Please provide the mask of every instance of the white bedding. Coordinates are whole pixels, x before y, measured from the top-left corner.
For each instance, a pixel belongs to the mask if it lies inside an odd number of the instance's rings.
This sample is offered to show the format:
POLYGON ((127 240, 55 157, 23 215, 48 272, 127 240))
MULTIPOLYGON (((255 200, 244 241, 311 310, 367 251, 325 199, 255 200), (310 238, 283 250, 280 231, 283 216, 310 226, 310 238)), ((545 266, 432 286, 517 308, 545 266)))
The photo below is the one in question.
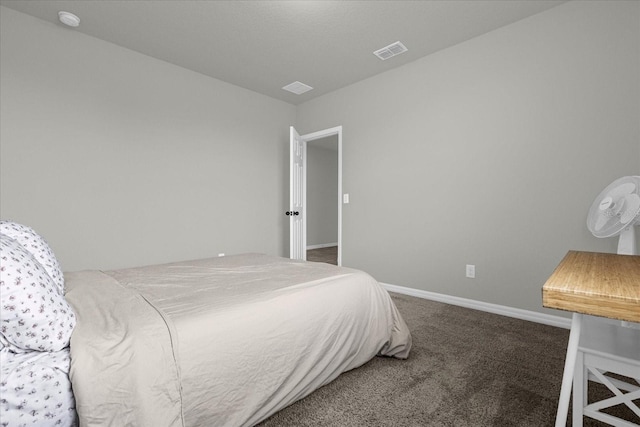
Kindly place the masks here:
POLYGON ((11 221, 0 220, 0 427, 40 426, 73 426, 76 420, 74 399, 69 378, 69 340, 75 325, 75 315, 64 297, 64 281, 58 262, 46 241, 31 228, 11 221))
POLYGON ((71 341, 71 376, 81 425, 123 425, 230 426, 253 425, 331 381, 343 372, 360 366, 376 355, 407 358, 411 345, 410 333, 388 294, 373 278, 361 271, 318 263, 303 262, 257 254, 234 256, 106 272, 89 271, 66 274, 67 298, 76 312, 78 320, 71 341))
POLYGON ((54 352, 29 351, 15 354, 5 347, 0 352, 0 368, 1 372, 0 391, 1 400, 0 409, 0 425, 9 427, 30 426, 76 426, 76 416, 74 400, 68 375, 69 361, 69 348, 54 352))

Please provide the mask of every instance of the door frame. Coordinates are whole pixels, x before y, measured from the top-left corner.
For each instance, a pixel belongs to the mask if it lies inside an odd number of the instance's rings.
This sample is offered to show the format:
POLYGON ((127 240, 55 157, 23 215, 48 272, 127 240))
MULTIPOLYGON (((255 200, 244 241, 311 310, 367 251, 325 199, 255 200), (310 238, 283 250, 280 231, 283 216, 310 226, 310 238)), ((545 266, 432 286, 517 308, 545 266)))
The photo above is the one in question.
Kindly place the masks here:
MULTIPOLYGON (((342 266, 342 203, 343 194, 342 175, 342 125, 299 136, 305 146, 305 151, 308 142, 327 137, 337 135, 338 137, 338 222, 338 244, 337 265, 342 266)), ((307 190, 306 186, 307 160, 307 155, 304 158, 304 171, 305 177, 303 190, 305 195, 304 199, 306 200, 306 194, 307 190)), ((306 220, 304 223, 304 232, 306 237, 306 220)), ((305 208, 304 214, 306 214, 306 205, 305 208)))

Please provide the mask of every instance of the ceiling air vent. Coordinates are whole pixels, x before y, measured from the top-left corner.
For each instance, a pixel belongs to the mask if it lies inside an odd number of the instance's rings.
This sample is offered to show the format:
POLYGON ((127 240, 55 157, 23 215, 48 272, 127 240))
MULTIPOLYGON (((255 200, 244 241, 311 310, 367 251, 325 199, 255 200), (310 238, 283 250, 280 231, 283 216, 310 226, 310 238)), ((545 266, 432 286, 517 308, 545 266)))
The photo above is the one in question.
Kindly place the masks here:
POLYGON ((372 53, 382 60, 385 60, 405 52, 409 50, 399 41, 391 44, 385 47, 375 51, 372 53))
POLYGON ((313 89, 312 87, 298 81, 296 81, 283 87, 281 88, 285 90, 293 93, 299 95, 313 89))

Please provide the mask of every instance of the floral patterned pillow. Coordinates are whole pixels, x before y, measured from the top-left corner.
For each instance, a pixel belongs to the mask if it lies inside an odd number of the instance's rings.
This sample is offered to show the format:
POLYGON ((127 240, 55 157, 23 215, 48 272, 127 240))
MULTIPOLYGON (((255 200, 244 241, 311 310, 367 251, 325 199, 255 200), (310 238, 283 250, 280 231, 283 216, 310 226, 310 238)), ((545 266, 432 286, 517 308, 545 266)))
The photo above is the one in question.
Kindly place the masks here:
POLYGON ((0 233, 4 234, 9 237, 15 240, 34 255, 34 256, 45 269, 56 284, 61 294, 64 294, 64 278, 58 261, 46 241, 30 227, 10 221, 2 220, 0 223, 0 233))
POLYGON ((0 426, 77 426, 77 420, 75 409, 75 402, 70 381, 68 376, 70 360, 68 348, 58 352, 36 352, 32 351, 20 354, 16 354, 8 352, 0 352, 0 422, 0 426))
POLYGON ((48 273, 32 254, 12 238, 0 233, 0 334, 4 337, 0 341, 13 352, 21 352, 25 350, 50 351, 58 351, 68 346, 71 334, 76 322, 75 314, 48 273))

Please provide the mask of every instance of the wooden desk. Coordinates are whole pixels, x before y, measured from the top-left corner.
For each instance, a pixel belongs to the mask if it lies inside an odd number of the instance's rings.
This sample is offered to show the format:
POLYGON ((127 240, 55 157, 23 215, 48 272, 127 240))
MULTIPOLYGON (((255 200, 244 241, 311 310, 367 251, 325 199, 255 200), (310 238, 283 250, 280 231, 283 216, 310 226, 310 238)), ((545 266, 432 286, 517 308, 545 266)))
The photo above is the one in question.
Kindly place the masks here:
POLYGON ((640 322, 640 256, 622 255, 586 252, 569 251, 544 285, 542 291, 543 306, 573 312, 572 323, 566 358, 556 423, 556 427, 565 426, 581 330, 583 314, 606 317, 625 321, 640 322))

